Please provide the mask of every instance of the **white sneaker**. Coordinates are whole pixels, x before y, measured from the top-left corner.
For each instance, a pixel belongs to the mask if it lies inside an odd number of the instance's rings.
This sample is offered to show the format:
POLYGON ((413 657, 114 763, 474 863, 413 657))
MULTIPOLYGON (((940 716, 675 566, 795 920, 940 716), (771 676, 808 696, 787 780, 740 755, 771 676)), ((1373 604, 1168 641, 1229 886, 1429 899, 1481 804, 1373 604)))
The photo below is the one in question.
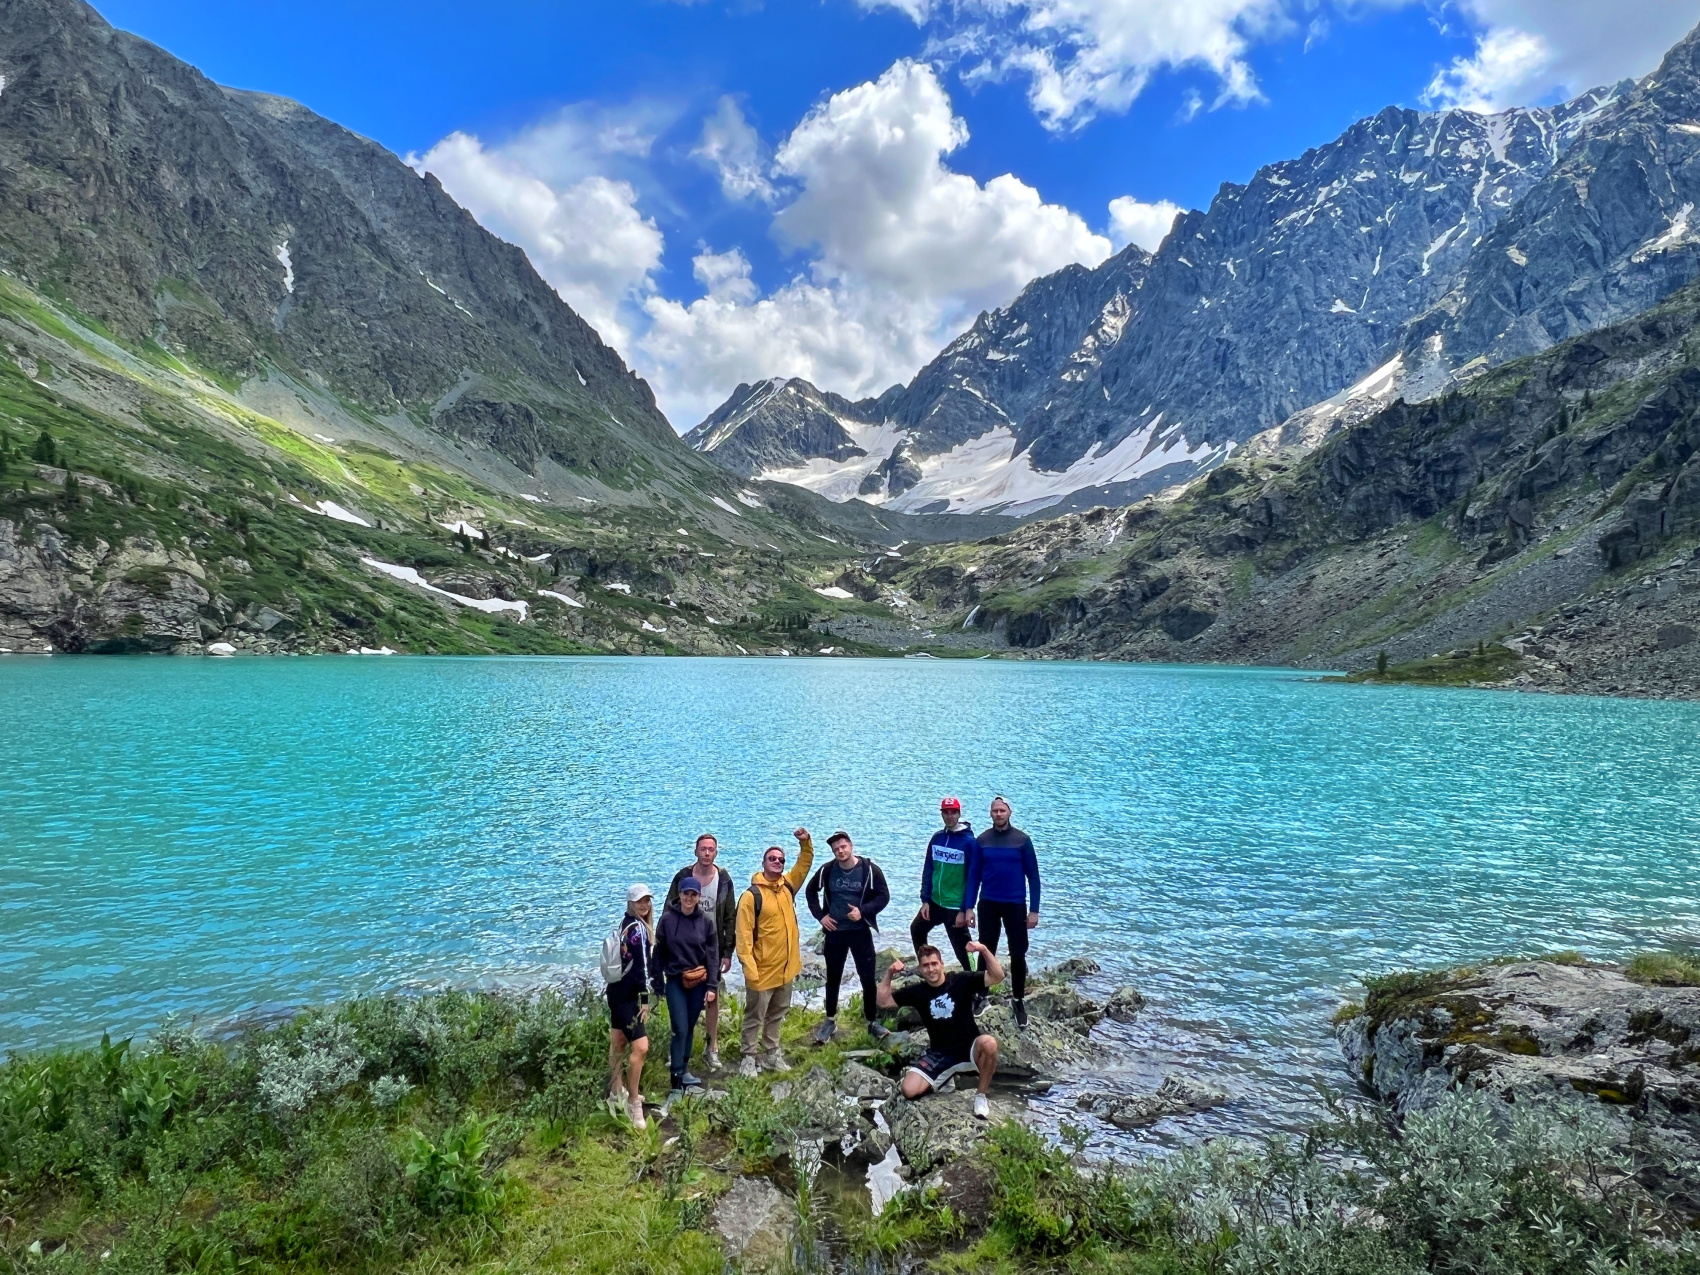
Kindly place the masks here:
POLYGON ((761 1066, 763 1070, 771 1072, 783 1072, 789 1070, 789 1065, 782 1054, 776 1051, 767 1055, 761 1059, 761 1066))
POLYGON ((626 1104, 626 1111, 634 1130, 643 1131, 647 1128, 642 1101, 637 1099, 629 1099, 626 1104))
POLYGON ((975 1093, 973 1105, 973 1115, 977 1118, 983 1120, 989 1119, 989 1103, 985 1093, 975 1093))
POLYGON ((740 1064, 738 1073, 740 1077, 748 1079, 756 1078, 760 1072, 760 1064, 755 1056, 745 1056, 740 1064))
POLYGON ((717 1048, 707 1048, 705 1052, 704 1060, 708 1069, 717 1071, 722 1068, 722 1064, 720 1054, 717 1048))
POLYGON ((610 1088, 605 1104, 610 1113, 617 1118, 624 1108, 629 1096, 623 1083, 610 1088))

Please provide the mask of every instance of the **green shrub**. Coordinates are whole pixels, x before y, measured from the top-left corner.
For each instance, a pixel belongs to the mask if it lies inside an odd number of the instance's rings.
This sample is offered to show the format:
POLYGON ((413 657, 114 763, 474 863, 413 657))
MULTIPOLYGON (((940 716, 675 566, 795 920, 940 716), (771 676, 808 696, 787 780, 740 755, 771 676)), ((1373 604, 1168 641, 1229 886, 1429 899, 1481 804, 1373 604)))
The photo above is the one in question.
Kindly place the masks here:
POLYGON ((416 1129, 410 1131, 405 1173, 421 1210, 431 1216, 491 1214, 498 1207, 500 1176, 486 1173, 483 1161, 489 1149, 490 1121, 470 1115, 449 1129, 437 1144, 416 1129))
POLYGON ((1637 982, 1654 985, 1683 987, 1700 986, 1700 961, 1688 956, 1672 952, 1641 953, 1634 957, 1627 968, 1627 976, 1637 982))

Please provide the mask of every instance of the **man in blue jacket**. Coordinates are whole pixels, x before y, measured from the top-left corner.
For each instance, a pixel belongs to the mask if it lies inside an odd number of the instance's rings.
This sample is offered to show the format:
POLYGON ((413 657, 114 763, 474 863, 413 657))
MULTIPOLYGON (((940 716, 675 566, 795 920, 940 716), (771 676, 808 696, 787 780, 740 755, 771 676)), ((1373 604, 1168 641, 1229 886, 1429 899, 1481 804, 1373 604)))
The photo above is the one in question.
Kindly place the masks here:
POLYGON ((972 827, 960 819, 961 803, 955 796, 947 796, 941 801, 940 812, 943 828, 933 833, 925 851, 920 890, 921 905, 909 928, 913 947, 917 952, 929 943, 929 935, 935 925, 943 924, 951 946, 964 973, 970 970, 967 946, 971 936, 968 909, 973 905, 967 891, 969 878, 978 872, 979 851, 972 827))
POLYGON ((990 811, 992 827, 977 836, 978 857, 977 870, 970 874, 966 893, 969 925, 980 922, 980 940, 995 953, 1001 930, 1008 929, 1015 1017, 1020 1027, 1028 1025, 1024 1001, 1029 931, 1038 926, 1041 884, 1034 847, 1028 835, 1011 823, 1012 808, 1002 795, 992 801, 990 811))

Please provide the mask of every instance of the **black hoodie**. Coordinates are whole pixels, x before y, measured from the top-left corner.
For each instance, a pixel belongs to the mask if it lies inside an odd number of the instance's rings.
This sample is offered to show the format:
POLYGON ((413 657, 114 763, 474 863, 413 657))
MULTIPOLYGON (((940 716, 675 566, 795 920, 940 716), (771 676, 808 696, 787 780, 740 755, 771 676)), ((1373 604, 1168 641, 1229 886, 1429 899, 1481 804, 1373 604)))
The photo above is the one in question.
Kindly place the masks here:
POLYGON ((666 908, 656 931, 654 959, 659 970, 668 981, 674 980, 686 970, 701 966, 707 970, 707 988, 718 989, 720 959, 715 926, 700 906, 687 917, 675 902, 666 908))

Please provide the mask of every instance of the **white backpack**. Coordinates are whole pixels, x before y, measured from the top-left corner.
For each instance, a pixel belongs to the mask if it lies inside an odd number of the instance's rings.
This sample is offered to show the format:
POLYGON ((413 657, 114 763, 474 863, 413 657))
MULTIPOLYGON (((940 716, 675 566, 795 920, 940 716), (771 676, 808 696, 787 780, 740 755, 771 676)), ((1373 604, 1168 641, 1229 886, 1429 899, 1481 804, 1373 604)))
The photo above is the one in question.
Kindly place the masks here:
MULTIPOLYGON (((621 924, 603 939, 600 960, 600 969, 606 983, 611 984, 618 982, 625 976, 626 970, 625 948, 629 927, 621 924)), ((641 921, 632 923, 641 926, 641 921)), ((647 969, 644 974, 647 980, 647 969)))

